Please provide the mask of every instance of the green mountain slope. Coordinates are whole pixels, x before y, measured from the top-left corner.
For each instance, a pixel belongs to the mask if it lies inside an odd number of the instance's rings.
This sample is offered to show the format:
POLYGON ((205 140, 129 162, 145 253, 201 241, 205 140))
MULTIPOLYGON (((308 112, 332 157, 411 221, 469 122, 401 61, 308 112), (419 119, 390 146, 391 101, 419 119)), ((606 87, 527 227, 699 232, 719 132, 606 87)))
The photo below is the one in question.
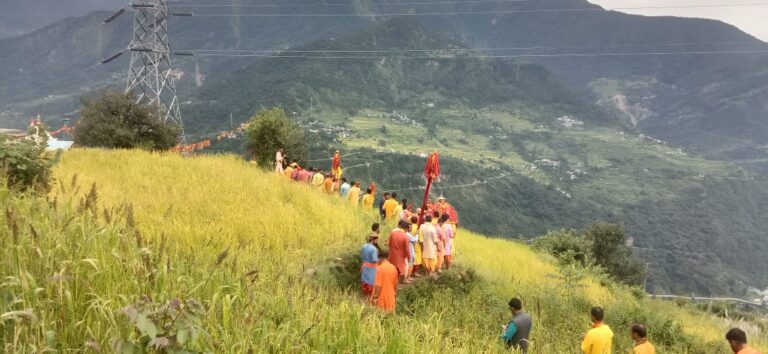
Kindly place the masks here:
POLYGON ((589 122, 599 124, 613 124, 614 119, 581 96, 565 88, 544 68, 529 63, 477 58, 477 54, 458 43, 428 30, 411 19, 395 19, 353 35, 322 41, 290 49, 296 51, 328 50, 334 52, 349 50, 360 50, 373 52, 395 48, 403 50, 426 48, 441 48, 446 50, 411 53, 405 52, 401 55, 369 55, 363 58, 339 59, 293 58, 289 51, 284 58, 263 59, 206 86, 190 106, 191 120, 187 121, 193 131, 196 121, 209 122, 209 115, 232 109, 240 115, 248 114, 260 106, 285 105, 287 109, 304 110, 314 105, 343 110, 364 108, 417 110, 428 105, 443 107, 469 107, 475 109, 494 104, 517 104, 557 113, 567 112, 585 117, 589 122))
MULTIPOLYGON (((406 171, 419 171, 420 153, 440 150, 452 172, 436 185, 433 198, 443 192, 461 211, 463 223, 476 231, 508 237, 532 237, 552 229, 581 226, 599 220, 624 223, 633 236, 637 252, 654 263, 648 289, 662 292, 741 293, 751 284, 768 283, 768 269, 750 260, 768 252, 763 240, 768 236, 759 226, 767 210, 768 181, 726 163, 708 161, 657 140, 627 132, 606 113, 578 94, 568 91, 538 65, 472 58, 450 61, 403 58, 348 60, 289 58, 262 59, 217 83, 212 82, 191 107, 201 119, 190 124, 205 124, 207 116, 230 110, 241 116, 262 106, 283 105, 308 129, 326 131, 332 149, 343 143, 347 149, 363 149, 345 164, 357 166, 348 172, 348 177, 374 182, 411 200, 419 200, 420 176, 406 171), (734 259, 748 243, 747 258, 734 259)), ((409 21, 387 21, 374 30, 300 47, 294 50, 364 48, 377 51, 409 38, 409 48, 459 46, 409 21)), ((316 150, 313 159, 326 157, 316 150)))

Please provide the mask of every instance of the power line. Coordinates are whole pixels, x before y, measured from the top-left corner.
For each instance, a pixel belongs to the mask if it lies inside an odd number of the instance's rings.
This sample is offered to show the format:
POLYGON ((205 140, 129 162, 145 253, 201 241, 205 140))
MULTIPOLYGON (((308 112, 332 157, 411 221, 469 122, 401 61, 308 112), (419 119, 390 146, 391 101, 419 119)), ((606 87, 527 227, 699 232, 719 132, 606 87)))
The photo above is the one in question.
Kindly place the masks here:
POLYGON ((666 43, 629 44, 607 45, 576 45, 554 46, 504 47, 468 48, 465 47, 457 48, 410 49, 367 50, 295 50, 291 49, 285 50, 252 50, 230 49, 212 49, 180 50, 180 52, 225 53, 245 54, 256 53, 400 53, 421 52, 456 51, 460 52, 467 51, 499 51, 522 50, 549 50, 564 49, 587 48, 616 48, 649 47, 655 46, 664 47, 687 46, 708 46, 731 45, 751 45, 763 47, 768 46, 768 44, 759 42, 734 41, 732 42, 714 42, 704 43, 688 42, 666 43))
MULTIPOLYGON (((347 3, 329 3, 325 4, 321 3, 314 4, 308 3, 300 3, 298 4, 177 4, 176 7, 286 7, 309 6, 353 6, 353 4, 347 3)), ((493 3, 519 3, 528 2, 532 0, 475 0, 473 1, 441 1, 419 2, 399 2, 387 3, 386 5, 406 6, 419 5, 432 5, 455 4, 470 4, 493 3)))
POLYGON ((522 14, 539 13, 584 12, 625 11, 657 9, 681 9, 706 8, 758 7, 768 6, 768 2, 762 2, 758 3, 713 4, 709 5, 689 5, 667 6, 648 6, 626 7, 618 7, 607 10, 601 7, 552 9, 527 9, 496 11, 473 11, 439 12, 406 13, 366 14, 333 14, 329 13, 319 14, 218 14, 191 14, 196 17, 392 17, 435 16, 472 15, 522 14))
POLYGON ((642 56, 671 56, 694 55, 716 55, 739 54, 768 54, 768 50, 734 50, 732 51, 692 51, 670 52, 645 52, 623 53, 568 53, 546 54, 525 54, 503 55, 481 55, 483 54, 459 56, 454 55, 450 56, 344 56, 323 56, 301 55, 273 55, 241 53, 194 53, 194 56, 209 57, 251 57, 274 58, 303 59, 372 59, 379 60, 383 58, 394 59, 418 59, 433 60, 456 59, 496 58, 501 59, 530 58, 568 58, 591 57, 619 57, 642 56))

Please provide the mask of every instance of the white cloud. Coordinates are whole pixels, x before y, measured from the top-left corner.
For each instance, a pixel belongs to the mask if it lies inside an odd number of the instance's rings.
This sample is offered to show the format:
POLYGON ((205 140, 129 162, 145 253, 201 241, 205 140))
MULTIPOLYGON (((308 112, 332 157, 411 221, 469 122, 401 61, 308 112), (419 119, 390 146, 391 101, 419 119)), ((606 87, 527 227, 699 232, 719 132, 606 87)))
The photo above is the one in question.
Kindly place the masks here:
MULTIPOLYGON (((706 8, 681 8, 647 9, 617 10, 628 13, 651 16, 674 16, 717 19, 738 27, 742 30, 764 41, 768 41, 768 6, 764 5, 749 6, 718 7, 706 8)), ((634 7, 648 7, 661 6, 665 7, 699 5, 721 5, 750 3, 742 0, 708 0, 704 1, 698 0, 646 0, 642 1, 634 0, 588 0, 607 9, 634 7)))

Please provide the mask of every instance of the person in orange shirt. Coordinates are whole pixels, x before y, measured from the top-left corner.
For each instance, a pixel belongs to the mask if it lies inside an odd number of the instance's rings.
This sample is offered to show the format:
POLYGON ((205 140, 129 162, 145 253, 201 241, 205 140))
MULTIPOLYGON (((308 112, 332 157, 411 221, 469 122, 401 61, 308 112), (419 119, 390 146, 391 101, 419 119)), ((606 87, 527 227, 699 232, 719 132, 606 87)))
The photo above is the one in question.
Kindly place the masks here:
POLYGON ((635 343, 635 345, 629 354, 656 354, 654 346, 648 341, 647 336, 647 332, 646 327, 640 323, 636 323, 631 326, 630 331, 630 335, 635 343))
POLYGON ((333 192, 333 180, 330 174, 326 174, 325 178, 323 182, 325 192, 329 194, 332 194, 333 192))
POLYGON ((389 253, 385 250, 379 251, 379 262, 376 271, 373 294, 371 296, 370 303, 387 312, 394 313, 396 306, 396 298, 398 279, 398 272, 396 267, 388 261, 389 253))
POLYGON ((747 337, 746 332, 739 328, 731 328, 726 334, 725 338, 728 342, 732 350, 736 354, 761 354, 747 345, 747 337))

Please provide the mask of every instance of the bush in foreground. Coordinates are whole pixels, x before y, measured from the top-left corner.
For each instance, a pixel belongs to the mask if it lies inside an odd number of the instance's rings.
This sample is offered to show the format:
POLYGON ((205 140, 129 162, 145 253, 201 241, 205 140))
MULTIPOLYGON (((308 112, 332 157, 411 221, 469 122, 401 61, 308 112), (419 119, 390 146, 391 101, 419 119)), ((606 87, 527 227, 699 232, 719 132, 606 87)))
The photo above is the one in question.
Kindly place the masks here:
POLYGON ((32 189, 44 192, 50 189, 52 172, 51 169, 59 155, 51 155, 46 153, 44 149, 45 145, 28 139, 12 140, 6 136, 0 134, 0 177, 2 177, 7 185, 15 189, 28 190, 32 189))

